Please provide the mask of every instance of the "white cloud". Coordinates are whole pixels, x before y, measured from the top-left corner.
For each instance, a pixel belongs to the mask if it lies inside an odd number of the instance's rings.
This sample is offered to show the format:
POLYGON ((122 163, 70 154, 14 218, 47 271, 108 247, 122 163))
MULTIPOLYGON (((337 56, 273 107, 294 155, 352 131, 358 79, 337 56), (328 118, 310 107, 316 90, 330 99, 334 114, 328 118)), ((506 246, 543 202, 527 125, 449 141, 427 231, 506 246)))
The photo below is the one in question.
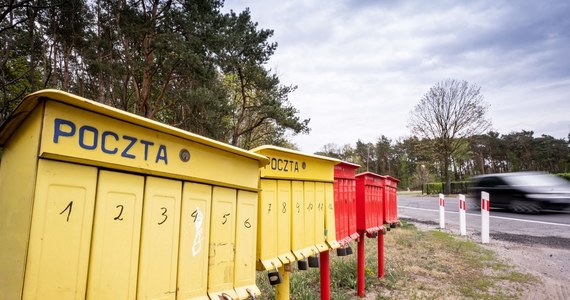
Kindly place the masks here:
POLYGON ((485 99, 492 105, 489 114, 497 131, 503 134, 524 129, 534 131, 535 135, 548 134, 558 138, 565 138, 570 130, 570 45, 570 5, 565 1, 527 1, 507 2, 485 1, 408 1, 404 2, 380 1, 226 1, 226 8, 240 11, 249 6, 253 20, 259 22, 260 28, 275 29, 273 40, 280 44, 268 66, 279 75, 282 83, 297 85, 299 89, 290 95, 291 103, 300 110, 301 118, 311 118, 311 133, 306 136, 297 136, 292 139, 306 152, 315 152, 328 143, 353 144, 359 139, 365 142, 373 142, 383 134, 394 139, 411 134, 406 127, 409 112, 419 100, 436 82, 449 78, 464 80, 481 86, 485 99))

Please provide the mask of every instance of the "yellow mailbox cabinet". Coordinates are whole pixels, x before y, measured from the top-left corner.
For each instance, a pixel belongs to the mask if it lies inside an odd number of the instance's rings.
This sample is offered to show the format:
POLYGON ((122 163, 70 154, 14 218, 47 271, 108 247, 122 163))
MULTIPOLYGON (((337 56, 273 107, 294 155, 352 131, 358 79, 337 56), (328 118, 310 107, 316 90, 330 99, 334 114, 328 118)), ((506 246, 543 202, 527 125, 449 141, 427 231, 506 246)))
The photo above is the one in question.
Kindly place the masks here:
POLYGON ((334 166, 341 161, 326 157, 305 154, 300 152, 273 146, 261 146, 250 151, 269 157, 269 164, 261 168, 260 177, 261 191, 259 195, 258 223, 257 270, 274 270, 284 265, 339 247, 335 234, 335 225, 333 185, 334 181, 334 166))
POLYGON ((3 147, 0 171, 0 299, 205 299, 229 296, 233 299, 245 299, 251 294, 260 294, 255 282, 257 215, 259 171, 268 161, 266 157, 199 136, 60 91, 45 90, 27 96, 8 121, 0 128, 0 143, 3 147))

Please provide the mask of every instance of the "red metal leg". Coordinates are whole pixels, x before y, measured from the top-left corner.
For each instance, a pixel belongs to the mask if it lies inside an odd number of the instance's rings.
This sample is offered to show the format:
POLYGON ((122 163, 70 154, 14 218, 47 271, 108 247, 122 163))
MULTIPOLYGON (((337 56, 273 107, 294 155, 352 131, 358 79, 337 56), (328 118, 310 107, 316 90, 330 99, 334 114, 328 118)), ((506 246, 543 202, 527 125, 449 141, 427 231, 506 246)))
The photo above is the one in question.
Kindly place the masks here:
POLYGON ((329 251, 325 251, 320 253, 320 281, 321 299, 326 300, 330 300, 330 256, 329 251))
POLYGON ((383 278, 384 276, 384 234, 380 230, 377 238, 378 240, 378 278, 383 278))
POLYGON ((364 241, 365 239, 364 234, 363 232, 358 241, 358 245, 357 264, 358 264, 357 269, 358 275, 357 273, 358 280, 357 284, 358 292, 358 296, 361 297, 365 297, 365 290, 364 292, 365 286, 365 259, 364 255, 365 251, 364 250, 365 246, 364 241))

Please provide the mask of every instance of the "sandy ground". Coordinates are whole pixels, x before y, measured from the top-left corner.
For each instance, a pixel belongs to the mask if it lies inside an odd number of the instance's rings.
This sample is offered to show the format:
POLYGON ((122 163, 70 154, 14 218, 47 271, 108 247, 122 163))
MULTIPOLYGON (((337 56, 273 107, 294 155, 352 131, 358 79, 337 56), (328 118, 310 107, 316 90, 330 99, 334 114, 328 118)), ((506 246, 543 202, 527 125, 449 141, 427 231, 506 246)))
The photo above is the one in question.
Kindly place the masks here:
MULTIPOLYGON (((522 299, 542 299, 565 300, 570 299, 570 239, 554 237, 536 237, 524 235, 520 235, 496 233, 491 232, 489 244, 481 244, 486 248, 494 251, 509 264, 515 266, 519 272, 529 273, 535 276, 538 280, 534 285, 528 286, 522 294, 522 299)), ((437 228, 432 224, 425 224, 425 222, 414 222, 418 220, 409 220, 419 228, 424 230, 437 228)), ((480 233, 473 233, 467 237, 477 242, 481 242, 480 233)), ((451 227, 444 230, 454 234, 459 234, 459 229, 451 227)))
POLYGON ((570 248, 565 248, 553 247, 548 245, 530 244, 494 239, 485 247, 493 250, 504 259, 513 265, 518 266, 519 271, 529 273, 536 276, 539 280, 536 285, 528 288, 523 294, 522 299, 558 299, 563 300, 570 299, 570 248))

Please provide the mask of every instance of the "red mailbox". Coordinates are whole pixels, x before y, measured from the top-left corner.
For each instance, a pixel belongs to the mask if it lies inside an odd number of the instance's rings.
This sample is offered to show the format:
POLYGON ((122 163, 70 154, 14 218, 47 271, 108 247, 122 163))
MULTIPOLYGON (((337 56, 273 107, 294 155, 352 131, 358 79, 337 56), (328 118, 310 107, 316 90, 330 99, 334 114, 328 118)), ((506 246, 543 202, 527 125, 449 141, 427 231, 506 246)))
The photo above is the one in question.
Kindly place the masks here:
POLYGON ((383 226, 384 216, 384 194, 385 176, 383 176, 369 172, 365 172, 356 175, 356 191, 357 213, 357 228, 361 235, 358 241, 357 270, 357 292, 360 297, 364 297, 364 288, 365 284, 364 280, 365 266, 364 235, 371 237, 378 237, 378 278, 384 277, 384 240, 383 235, 385 231, 383 226))
POLYGON ((383 181, 385 206, 384 207, 384 218, 383 222, 392 226, 398 225, 397 204, 397 185, 399 180, 393 177, 389 176, 385 176, 383 181))
POLYGON ((369 172, 365 172, 356 175, 356 186, 357 220, 357 227, 359 231, 371 234, 380 230, 383 230, 384 211, 383 198, 384 198, 383 187, 384 176, 379 175, 369 172))
POLYGON ((335 209, 336 237, 338 242, 344 247, 352 240, 356 240, 359 236, 357 229, 356 179, 355 178, 356 170, 361 167, 359 165, 347 162, 342 162, 334 167, 334 197, 335 209))

